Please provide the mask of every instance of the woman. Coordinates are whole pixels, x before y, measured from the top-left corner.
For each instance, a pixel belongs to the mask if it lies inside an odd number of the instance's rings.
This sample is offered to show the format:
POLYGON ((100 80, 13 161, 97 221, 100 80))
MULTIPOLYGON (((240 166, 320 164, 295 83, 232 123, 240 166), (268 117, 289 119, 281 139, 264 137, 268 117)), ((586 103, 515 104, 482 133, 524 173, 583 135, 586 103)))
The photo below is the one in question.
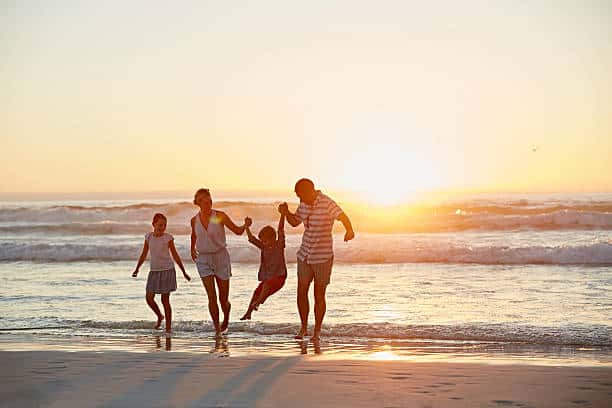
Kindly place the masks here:
POLYGON ((252 224, 251 218, 246 217, 243 226, 237 226, 224 212, 212 209, 212 198, 208 189, 198 189, 194 197, 194 203, 201 209, 191 220, 191 256, 195 263, 208 297, 208 305, 210 314, 213 321, 216 337, 226 331, 228 326, 231 307, 229 300, 229 280, 232 275, 229 254, 226 247, 225 227, 238 235, 242 235, 246 228, 252 224), (215 284, 217 285, 219 302, 224 315, 223 322, 219 325, 219 308, 217 302, 217 291, 215 284))

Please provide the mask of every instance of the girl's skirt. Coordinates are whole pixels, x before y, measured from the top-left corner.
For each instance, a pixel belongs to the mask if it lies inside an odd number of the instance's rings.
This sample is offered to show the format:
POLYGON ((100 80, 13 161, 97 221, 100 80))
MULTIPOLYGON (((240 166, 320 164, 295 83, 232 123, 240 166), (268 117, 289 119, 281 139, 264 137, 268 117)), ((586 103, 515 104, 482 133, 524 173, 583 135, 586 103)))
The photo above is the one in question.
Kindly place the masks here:
POLYGON ((166 270, 158 271, 150 271, 148 275, 146 287, 146 291, 157 294, 166 294, 174 291, 177 289, 176 272, 174 268, 166 270))

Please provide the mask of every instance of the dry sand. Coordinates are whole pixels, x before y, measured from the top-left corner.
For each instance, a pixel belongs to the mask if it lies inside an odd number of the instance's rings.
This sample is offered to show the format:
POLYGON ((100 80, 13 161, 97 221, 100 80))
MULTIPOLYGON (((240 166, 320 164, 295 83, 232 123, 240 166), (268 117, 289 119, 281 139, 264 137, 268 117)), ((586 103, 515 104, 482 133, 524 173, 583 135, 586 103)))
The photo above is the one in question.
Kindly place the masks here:
POLYGON ((319 407, 612 407, 612 367, 565 367, 522 365, 495 365, 442 362, 422 363, 399 361, 334 360, 315 357, 244 357, 218 358, 206 354, 172 353, 29 351, 0 351, 4 369, 0 372, 0 406, 6 407, 319 407))

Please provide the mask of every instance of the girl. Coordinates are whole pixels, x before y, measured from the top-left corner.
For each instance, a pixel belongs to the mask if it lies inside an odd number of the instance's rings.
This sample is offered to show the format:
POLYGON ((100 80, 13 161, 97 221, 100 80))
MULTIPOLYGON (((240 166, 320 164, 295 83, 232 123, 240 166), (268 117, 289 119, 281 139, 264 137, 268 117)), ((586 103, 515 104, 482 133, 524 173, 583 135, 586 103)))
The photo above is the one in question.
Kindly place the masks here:
POLYGON ((191 256, 196 265, 208 298, 208 306, 215 330, 215 337, 225 332, 228 327, 231 305, 228 299, 229 293, 229 280, 232 275, 229 254, 226 247, 225 227, 238 235, 242 235, 246 228, 251 225, 251 219, 247 217, 243 226, 238 226, 223 212, 212 209, 212 198, 208 189, 198 189, 194 196, 194 203, 201 209, 191 220, 191 256), (219 302, 224 315, 223 322, 219 325, 219 308, 217 302, 217 291, 215 287, 215 282, 218 289, 219 302))
POLYGON ((167 224, 167 219, 163 214, 159 213, 154 215, 152 223, 153 227, 153 232, 146 233, 143 249, 132 277, 137 277, 140 268, 147 256, 149 249, 151 253, 150 266, 150 271, 148 275, 146 289, 146 301, 149 306, 157 316, 157 322, 154 329, 159 329, 164 318, 154 298, 156 294, 161 294, 161 298, 164 309, 165 317, 166 321, 165 326, 165 336, 171 336, 172 311, 169 299, 171 291, 175 291, 177 287, 176 278, 176 273, 172 259, 178 264, 186 280, 190 281, 190 277, 186 272, 180 257, 177 252, 174 243, 174 239, 172 235, 165 232, 167 224))

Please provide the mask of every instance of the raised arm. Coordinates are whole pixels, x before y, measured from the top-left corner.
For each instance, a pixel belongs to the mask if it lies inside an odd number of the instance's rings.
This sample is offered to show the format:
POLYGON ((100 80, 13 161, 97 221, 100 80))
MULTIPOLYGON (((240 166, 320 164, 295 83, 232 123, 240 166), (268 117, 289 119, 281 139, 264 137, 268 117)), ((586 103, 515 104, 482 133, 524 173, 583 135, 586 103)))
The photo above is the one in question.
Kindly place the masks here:
POLYGON ((146 259, 148 253, 149 247, 147 240, 145 240, 144 243, 142 251, 137 263, 136 267, 133 273, 132 272, 132 277, 136 277, 139 273, 139 269, 142 265, 146 259))
POLYGON ((262 247, 261 241, 256 237, 253 235, 249 227, 246 227, 245 230, 247 234, 249 242, 261 249, 262 247))
POLYGON ((294 227, 298 226, 301 222, 301 221, 302 220, 289 210, 287 203, 283 203, 279 205, 278 210, 281 214, 282 215, 284 215, 287 221, 290 225, 294 227))
POLYGON ((284 229, 285 219, 285 215, 281 214, 279 221, 277 232, 277 240, 281 245, 284 249, 285 245, 285 233, 284 229))
POLYGON ((190 276, 186 273, 184 266, 180 257, 176 249, 174 242, 174 240, 170 240, 168 244, 171 254, 174 260, 181 270, 186 280, 189 281, 191 280, 190 276))
POLYGON ((252 222, 250 218, 248 217, 245 218, 245 223, 241 226, 237 226, 225 212, 218 211, 222 221, 223 225, 233 232, 237 235, 242 235, 246 228, 250 226, 252 222))

